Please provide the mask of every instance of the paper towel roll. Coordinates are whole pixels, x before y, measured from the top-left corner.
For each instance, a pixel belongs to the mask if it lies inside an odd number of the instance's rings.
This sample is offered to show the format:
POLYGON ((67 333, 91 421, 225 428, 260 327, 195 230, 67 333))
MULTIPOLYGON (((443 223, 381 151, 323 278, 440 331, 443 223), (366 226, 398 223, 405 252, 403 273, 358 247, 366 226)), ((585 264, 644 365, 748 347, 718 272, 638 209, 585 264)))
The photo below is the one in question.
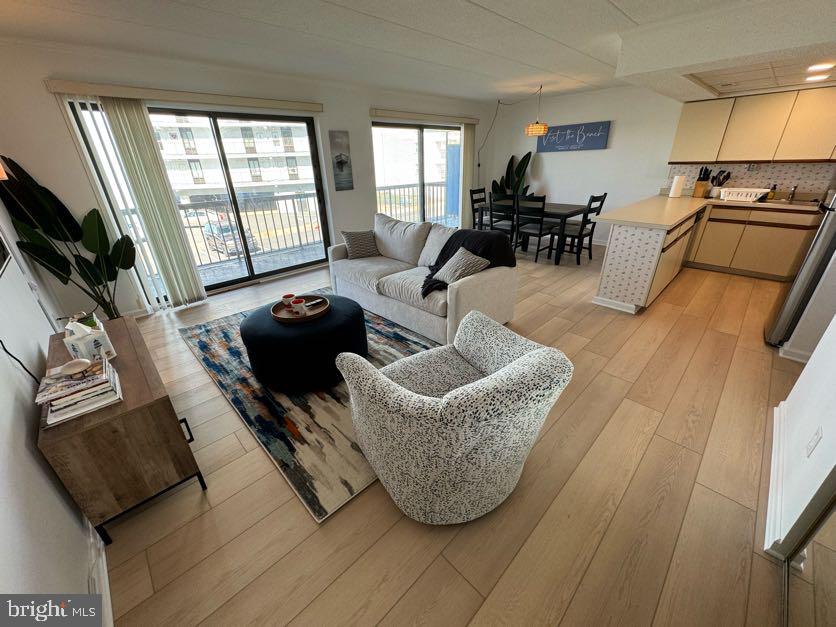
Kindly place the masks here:
POLYGON ((671 187, 669 193, 669 197, 673 198, 677 198, 681 196, 684 184, 685 178, 683 175, 674 176, 671 187))

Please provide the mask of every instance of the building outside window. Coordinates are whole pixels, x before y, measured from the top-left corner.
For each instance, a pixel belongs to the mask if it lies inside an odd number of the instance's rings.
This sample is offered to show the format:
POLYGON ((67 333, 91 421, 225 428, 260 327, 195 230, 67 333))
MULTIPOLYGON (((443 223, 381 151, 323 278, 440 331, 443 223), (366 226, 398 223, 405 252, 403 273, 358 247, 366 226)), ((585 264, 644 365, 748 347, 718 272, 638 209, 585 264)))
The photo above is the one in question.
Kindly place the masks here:
POLYGON ((256 152, 255 142, 254 138, 253 129, 250 127, 241 127, 241 133, 245 150, 248 153, 252 153, 256 152))
POLYGON ((251 180, 255 182, 262 182, 262 176, 260 163, 258 158, 248 158, 248 165, 250 173, 251 180))
POLYGON ((184 149, 186 154, 193 155, 197 154, 197 151, 193 132, 191 128, 180 128, 179 130, 184 149))
POLYGON ((202 165, 200 161, 195 159, 189 159, 188 162, 191 171, 193 182, 196 184, 204 184, 205 180, 202 165))
POLYGON ((293 133, 292 128, 288 127, 281 127, 280 132, 281 132, 282 144, 285 152, 294 152, 294 144, 293 133))
POLYGON ((298 180, 299 176, 298 163, 296 157, 286 157, 286 165, 288 174, 288 178, 292 180, 298 180))

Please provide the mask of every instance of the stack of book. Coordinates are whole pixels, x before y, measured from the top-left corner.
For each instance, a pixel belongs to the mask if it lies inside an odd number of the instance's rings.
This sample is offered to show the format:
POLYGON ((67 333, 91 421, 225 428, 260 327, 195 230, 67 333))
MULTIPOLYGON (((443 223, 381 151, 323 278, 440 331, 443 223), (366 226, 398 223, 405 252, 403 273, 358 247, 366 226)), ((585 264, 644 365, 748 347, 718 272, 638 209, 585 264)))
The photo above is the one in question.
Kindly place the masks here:
POLYGON ((84 371, 70 375, 62 374, 59 368, 49 370, 41 381, 36 398, 37 404, 48 404, 47 426, 56 424, 120 401, 122 396, 118 375, 107 359, 98 362, 94 362, 84 371))

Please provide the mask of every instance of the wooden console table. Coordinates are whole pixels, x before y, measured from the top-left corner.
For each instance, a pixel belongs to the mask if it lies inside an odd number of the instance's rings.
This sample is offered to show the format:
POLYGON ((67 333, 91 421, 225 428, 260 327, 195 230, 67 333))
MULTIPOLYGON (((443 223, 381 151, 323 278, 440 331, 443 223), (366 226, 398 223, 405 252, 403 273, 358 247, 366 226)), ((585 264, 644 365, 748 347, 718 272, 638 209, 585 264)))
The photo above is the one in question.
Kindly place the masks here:
MULTIPOLYGON (((112 542, 104 527, 107 522, 186 480, 196 477, 205 491, 206 485, 188 443, 192 438, 188 423, 178 419, 135 320, 122 318, 103 323, 118 356, 111 362, 119 375, 123 398, 120 402, 53 426, 46 427, 46 406, 42 412, 37 445, 77 504, 94 526, 106 545, 112 542), (189 435, 188 441, 180 424, 185 427, 189 435)), ((69 360, 70 356, 62 341, 63 333, 57 333, 50 338, 47 368, 57 367, 69 360)))

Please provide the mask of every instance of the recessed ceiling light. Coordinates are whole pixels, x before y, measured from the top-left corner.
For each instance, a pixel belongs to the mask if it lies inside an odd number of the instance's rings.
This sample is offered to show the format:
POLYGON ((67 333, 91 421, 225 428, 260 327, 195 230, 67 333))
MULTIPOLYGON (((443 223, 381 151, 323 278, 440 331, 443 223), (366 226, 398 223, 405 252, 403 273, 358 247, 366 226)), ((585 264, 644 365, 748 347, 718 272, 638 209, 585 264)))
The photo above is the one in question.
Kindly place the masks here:
POLYGON ((818 82, 826 80, 831 77, 829 74, 820 74, 816 75, 812 75, 805 78, 806 82, 818 82))
POLYGON ((836 64, 832 63, 821 63, 819 64, 812 65, 807 68, 807 72, 817 72, 829 70, 833 68, 836 64))

